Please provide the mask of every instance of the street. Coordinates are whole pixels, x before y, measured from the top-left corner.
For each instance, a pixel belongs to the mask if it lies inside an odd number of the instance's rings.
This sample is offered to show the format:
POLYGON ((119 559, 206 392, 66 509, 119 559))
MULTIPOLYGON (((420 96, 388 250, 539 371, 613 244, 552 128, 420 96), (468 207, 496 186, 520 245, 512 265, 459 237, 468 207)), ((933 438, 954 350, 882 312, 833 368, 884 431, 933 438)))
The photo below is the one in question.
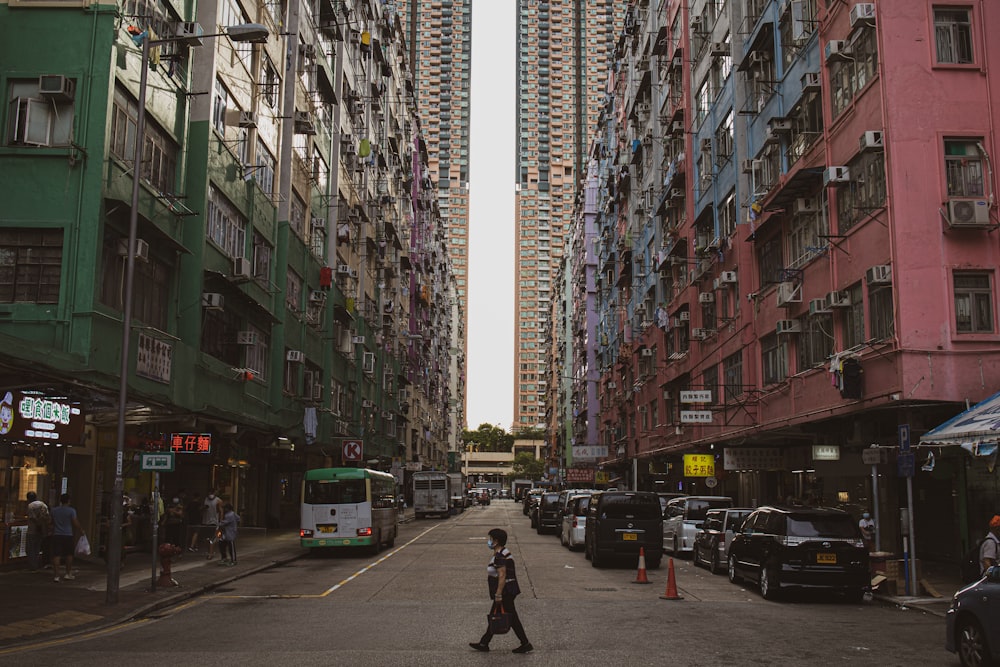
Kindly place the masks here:
POLYGON ((269 665, 278 664, 429 665, 509 664, 515 660, 548 665, 659 665, 675 662, 691 665, 828 665, 958 665, 957 659, 943 649, 943 618, 875 603, 851 604, 835 597, 795 596, 777 603, 763 601, 755 589, 732 585, 723 575, 714 576, 686 560, 674 562, 680 600, 661 600, 667 580, 667 558, 659 570, 647 572, 651 585, 632 584, 637 575, 633 564, 594 569, 581 553, 562 548, 556 535, 537 535, 517 504, 505 499, 449 519, 416 521, 401 526, 395 547, 378 555, 313 556, 250 576, 178 606, 116 628, 0 653, 0 661, 22 665, 214 664, 269 665), (519 612, 535 651, 527 656, 511 656, 517 641, 513 634, 495 637, 489 654, 474 653, 467 645, 481 636, 489 606, 485 583, 486 531, 498 526, 508 530, 523 593, 518 599, 519 612))

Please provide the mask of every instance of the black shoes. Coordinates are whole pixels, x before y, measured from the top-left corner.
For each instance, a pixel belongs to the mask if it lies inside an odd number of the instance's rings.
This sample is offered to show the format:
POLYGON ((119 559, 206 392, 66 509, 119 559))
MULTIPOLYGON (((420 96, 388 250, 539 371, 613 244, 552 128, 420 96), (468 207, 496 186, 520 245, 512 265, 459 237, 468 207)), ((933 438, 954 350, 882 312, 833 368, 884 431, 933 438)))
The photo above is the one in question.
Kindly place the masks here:
POLYGON ((529 642, 521 645, 518 647, 512 650, 512 653, 521 654, 527 653, 533 650, 533 645, 529 642))
POLYGON ((478 651, 485 652, 489 652, 489 645, 476 642, 474 643, 469 643, 470 647, 478 651))

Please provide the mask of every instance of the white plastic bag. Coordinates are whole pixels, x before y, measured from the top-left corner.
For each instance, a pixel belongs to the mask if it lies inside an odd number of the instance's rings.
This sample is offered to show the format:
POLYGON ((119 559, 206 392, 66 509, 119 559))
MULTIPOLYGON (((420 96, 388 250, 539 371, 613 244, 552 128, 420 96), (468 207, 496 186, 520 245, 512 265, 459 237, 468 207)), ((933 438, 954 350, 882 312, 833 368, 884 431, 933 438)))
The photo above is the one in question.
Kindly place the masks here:
POLYGON ((81 535, 76 545, 75 552, 76 556, 91 556, 91 549, 89 541, 86 535, 81 535))

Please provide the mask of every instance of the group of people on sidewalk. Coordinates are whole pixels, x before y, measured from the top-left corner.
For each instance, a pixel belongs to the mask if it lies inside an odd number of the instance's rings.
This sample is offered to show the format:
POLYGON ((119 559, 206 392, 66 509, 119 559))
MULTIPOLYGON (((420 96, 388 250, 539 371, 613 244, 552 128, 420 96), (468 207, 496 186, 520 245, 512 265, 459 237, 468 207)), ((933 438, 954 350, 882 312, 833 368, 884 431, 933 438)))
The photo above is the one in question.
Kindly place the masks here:
POLYGON ((44 502, 37 498, 37 494, 33 491, 27 493, 26 497, 28 502, 27 553, 29 571, 38 573, 43 547, 47 540, 48 553, 51 563, 55 582, 74 579, 73 568, 73 560, 82 539, 86 537, 78 519, 76 511, 70 504, 70 496, 65 493, 60 496, 60 504, 50 510, 44 502), (63 574, 59 575, 62 567, 63 574))

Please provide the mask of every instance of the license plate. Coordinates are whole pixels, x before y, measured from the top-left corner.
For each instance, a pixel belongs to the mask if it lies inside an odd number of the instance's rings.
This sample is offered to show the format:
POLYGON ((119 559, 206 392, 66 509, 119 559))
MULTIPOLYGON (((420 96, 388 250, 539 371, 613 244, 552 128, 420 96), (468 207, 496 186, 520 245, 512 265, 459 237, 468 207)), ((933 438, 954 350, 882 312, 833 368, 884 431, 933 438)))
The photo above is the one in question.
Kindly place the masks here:
POLYGON ((625 541, 637 541, 637 537, 638 537, 636 533, 624 533, 621 538, 625 541))
POLYGON ((817 564, 837 564, 837 557, 835 553, 817 553, 816 558, 817 564))
POLYGON ((318 532, 323 533, 334 533, 337 531, 337 527, 336 523, 331 525, 323 525, 317 526, 318 532))

